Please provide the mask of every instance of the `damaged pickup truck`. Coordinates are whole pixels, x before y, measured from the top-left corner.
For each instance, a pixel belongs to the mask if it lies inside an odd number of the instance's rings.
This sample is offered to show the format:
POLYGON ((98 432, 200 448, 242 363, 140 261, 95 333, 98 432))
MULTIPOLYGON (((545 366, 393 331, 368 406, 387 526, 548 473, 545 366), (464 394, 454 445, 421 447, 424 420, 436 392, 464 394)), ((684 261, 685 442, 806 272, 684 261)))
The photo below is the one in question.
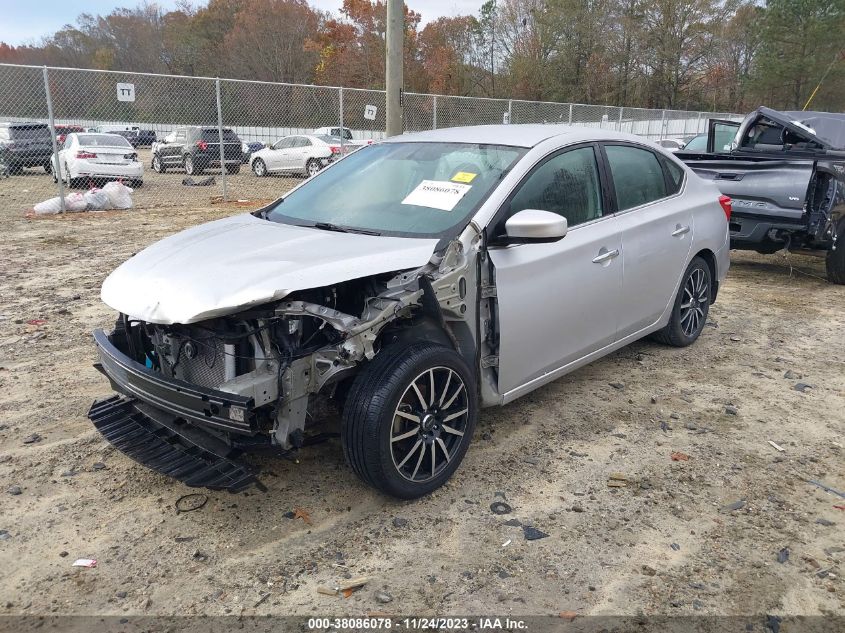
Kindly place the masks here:
POLYGON ((714 182, 733 202, 733 212, 730 224, 731 246, 736 249, 754 250, 766 254, 789 250, 825 252, 828 281, 845 285, 845 114, 818 112, 780 112, 761 106, 741 122, 714 120, 709 121, 707 153, 680 151, 676 156, 686 163, 701 177, 714 182))
POLYGON ((286 454, 316 439, 314 432, 333 410, 342 412, 339 431, 346 459, 363 481, 392 496, 413 499, 436 489, 454 473, 467 450, 481 407, 505 404, 648 333, 669 344, 683 347, 697 340, 729 265, 727 231, 730 201, 663 150, 639 138, 600 130, 515 125, 460 128, 396 137, 345 157, 261 210, 197 226, 156 243, 119 266, 103 283, 102 300, 120 313, 113 332, 95 331, 100 368, 118 394, 94 403, 88 415, 108 441, 135 460, 193 486, 238 491, 257 481, 256 472, 242 454, 259 451, 286 454))

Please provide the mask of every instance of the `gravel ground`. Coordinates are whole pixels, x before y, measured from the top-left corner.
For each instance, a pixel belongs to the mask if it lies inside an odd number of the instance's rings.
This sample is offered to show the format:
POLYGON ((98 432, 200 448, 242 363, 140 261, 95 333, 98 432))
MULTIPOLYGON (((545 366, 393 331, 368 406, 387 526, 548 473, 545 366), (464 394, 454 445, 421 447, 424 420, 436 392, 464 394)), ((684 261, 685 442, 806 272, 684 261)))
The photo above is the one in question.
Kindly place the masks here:
MULTIPOLYGON (((108 272, 141 247, 183 228, 240 211, 232 205, 208 205, 208 194, 192 190, 181 207, 24 219, 25 201, 15 184, 34 175, 0 182, 0 569, 0 613, 13 614, 430 614, 470 613, 547 614, 845 615, 845 500, 806 481, 812 479, 845 491, 843 449, 845 422, 845 289, 824 282, 823 260, 791 255, 792 274, 785 258, 734 252, 733 267, 700 341, 688 349, 671 349, 642 340, 502 408, 485 410, 464 464, 446 487, 416 502, 398 502, 382 497, 355 479, 336 440, 302 450, 297 461, 260 459, 268 492, 208 493, 208 503, 196 512, 176 513, 174 501, 192 490, 144 468, 109 447, 85 417, 91 401, 110 392, 106 380, 91 367, 95 357, 90 331, 113 323, 112 311, 99 302, 99 286, 108 272), (347 598, 319 594, 316 588, 367 575, 370 583, 347 598), (97 569, 72 568, 75 558, 97 558, 97 569), (506 500, 513 512, 497 516, 489 506, 506 500), (527 541, 527 525, 549 536, 527 541), (608 486, 614 476, 623 477, 625 487, 608 486)), ((267 179, 274 189, 284 190, 294 179, 267 179)))
MULTIPOLYGON (((144 166, 144 183, 133 193, 133 204, 138 209, 149 209, 199 207, 206 206, 212 196, 223 196, 222 178, 218 168, 208 169, 202 175, 191 177, 196 183, 213 176, 215 184, 208 186, 183 186, 182 181, 188 177, 183 170, 170 170, 163 174, 153 171, 150 165, 150 149, 138 148, 137 152, 144 166)), ((38 202, 58 196, 57 186, 43 168, 33 167, 7 179, 0 178, 0 203, 14 212, 30 210, 38 202)), ((226 175, 227 200, 248 200, 254 203, 274 200, 286 190, 302 181, 303 177, 285 177, 277 174, 262 178, 256 177, 250 170, 248 165, 242 165, 240 173, 226 175)), ((75 188, 73 192, 84 192, 85 188, 75 188)))

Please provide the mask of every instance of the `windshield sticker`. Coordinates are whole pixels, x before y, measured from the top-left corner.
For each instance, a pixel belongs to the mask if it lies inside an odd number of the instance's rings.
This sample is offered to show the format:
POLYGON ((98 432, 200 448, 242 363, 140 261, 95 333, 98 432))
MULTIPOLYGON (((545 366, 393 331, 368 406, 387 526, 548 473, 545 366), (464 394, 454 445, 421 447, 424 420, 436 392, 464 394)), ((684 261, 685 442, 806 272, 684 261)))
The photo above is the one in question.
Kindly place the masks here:
POLYGON ((445 181, 423 180, 402 202, 401 204, 421 206, 447 211, 452 211, 457 204, 472 187, 467 184, 462 184, 445 181))
POLYGON ((472 181, 478 174, 470 172, 459 171, 450 179, 454 182, 467 183, 471 183, 472 181))

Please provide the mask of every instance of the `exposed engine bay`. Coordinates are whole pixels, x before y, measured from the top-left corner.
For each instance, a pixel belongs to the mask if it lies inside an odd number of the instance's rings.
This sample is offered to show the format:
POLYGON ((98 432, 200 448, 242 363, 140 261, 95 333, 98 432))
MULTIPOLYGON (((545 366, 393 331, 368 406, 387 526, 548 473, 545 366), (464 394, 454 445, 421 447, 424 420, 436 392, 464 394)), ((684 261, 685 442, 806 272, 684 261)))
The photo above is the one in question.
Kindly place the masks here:
MULTIPOLYGON (((306 443, 305 424, 322 410, 327 401, 336 400, 341 406, 347 382, 362 361, 373 359, 385 341, 413 338, 439 341, 475 359, 474 327, 466 320, 476 314, 476 269, 470 269, 460 241, 454 241, 428 264, 417 270, 379 275, 342 282, 322 288, 295 291, 282 300, 227 316, 189 324, 154 324, 121 315, 114 331, 108 338, 119 351, 157 375, 200 388, 237 396, 250 403, 248 413, 237 407, 228 408, 228 424, 220 423, 221 408, 208 397, 204 430, 217 436, 228 445, 240 448, 266 447, 288 452, 306 443)), ((107 373, 118 391, 128 392, 107 373)))

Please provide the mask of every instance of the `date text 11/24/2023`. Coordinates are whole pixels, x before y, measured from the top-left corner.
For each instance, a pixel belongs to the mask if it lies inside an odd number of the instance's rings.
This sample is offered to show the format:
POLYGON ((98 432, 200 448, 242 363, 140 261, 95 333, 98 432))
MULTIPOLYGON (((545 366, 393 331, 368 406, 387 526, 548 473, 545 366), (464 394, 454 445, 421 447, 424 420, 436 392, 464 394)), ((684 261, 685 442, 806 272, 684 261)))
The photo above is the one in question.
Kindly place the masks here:
POLYGON ((368 631, 399 629, 417 631, 432 630, 504 630, 511 631, 528 629, 527 621, 505 617, 490 616, 469 618, 465 617, 407 617, 403 618, 383 617, 373 617, 309 618, 307 624, 308 630, 322 630, 326 629, 368 631))

